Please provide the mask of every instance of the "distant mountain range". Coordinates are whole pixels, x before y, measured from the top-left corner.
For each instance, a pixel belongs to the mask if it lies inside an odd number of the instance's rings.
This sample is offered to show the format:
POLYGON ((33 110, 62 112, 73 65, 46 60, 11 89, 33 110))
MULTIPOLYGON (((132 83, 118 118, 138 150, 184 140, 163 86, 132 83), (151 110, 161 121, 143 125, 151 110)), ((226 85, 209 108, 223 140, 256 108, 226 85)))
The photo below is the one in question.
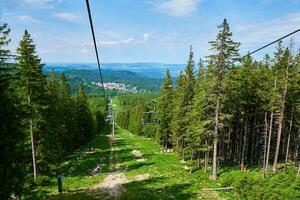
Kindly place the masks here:
MULTIPOLYGON (((175 77, 179 76, 180 71, 184 70, 185 64, 174 64, 152 63, 103 63, 102 66, 103 70, 107 72, 112 71, 110 70, 117 71, 128 71, 133 72, 141 76, 152 78, 161 78, 165 76, 166 71, 167 67, 171 72, 171 76, 175 77)), ((50 71, 53 69, 58 72, 73 70, 94 70, 98 68, 96 63, 91 63, 56 63, 47 63, 44 67, 45 72, 46 71, 50 71)))

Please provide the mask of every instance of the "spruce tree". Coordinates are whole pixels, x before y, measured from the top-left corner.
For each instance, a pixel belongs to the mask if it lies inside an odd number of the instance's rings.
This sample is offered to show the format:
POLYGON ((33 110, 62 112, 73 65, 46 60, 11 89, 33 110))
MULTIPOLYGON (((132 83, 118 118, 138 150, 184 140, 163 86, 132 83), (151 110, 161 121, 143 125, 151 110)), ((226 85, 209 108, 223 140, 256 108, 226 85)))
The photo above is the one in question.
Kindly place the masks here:
POLYGON ((281 85, 279 93, 280 99, 279 108, 278 125, 278 129, 277 136, 275 153, 273 165, 273 172, 276 172, 278 160, 282 134, 283 128, 285 107, 286 107, 286 100, 288 87, 289 81, 289 70, 290 66, 292 63, 292 57, 289 49, 286 49, 283 54, 283 56, 279 68, 280 66, 279 72, 281 75, 281 85))
POLYGON ((17 73, 18 79, 17 84, 18 88, 18 93, 20 96, 23 105, 25 106, 27 115, 24 121, 27 125, 26 133, 29 133, 31 148, 32 159, 33 173, 34 181, 37 176, 37 162, 36 157, 37 139, 41 137, 41 127, 44 122, 42 115, 43 110, 45 105, 45 92, 46 80, 45 76, 42 71, 42 66, 41 61, 37 55, 35 45, 30 35, 26 29, 25 31, 22 40, 21 40, 17 49, 17 73))
POLYGON ((0 199, 8 199, 13 193, 16 197, 21 194, 24 181, 25 171, 25 163, 24 146, 25 136, 22 132, 22 127, 21 118, 23 114, 20 110, 21 105, 19 104, 19 100, 15 94, 14 86, 15 78, 15 68, 9 61, 11 57, 10 51, 6 47, 10 41, 8 37, 10 30, 7 24, 0 25, 0 122, 0 155, 1 159, 0 170, 0 178, 1 182, 0 199))
POLYGON ((58 113, 60 121, 61 127, 60 137, 64 148, 64 155, 66 155, 72 151, 74 148, 75 150, 76 143, 74 142, 76 138, 77 133, 76 132, 77 130, 75 122, 75 103, 71 96, 71 91, 70 86, 66 77, 64 73, 63 72, 60 76, 58 90, 58 113))
POLYGON ((215 102, 213 106, 214 108, 214 120, 213 124, 214 128, 213 153, 213 167, 212 179, 215 180, 217 179, 217 157, 219 136, 220 128, 224 126, 222 124, 220 121, 220 116, 222 113, 224 94, 223 82, 229 69, 231 68, 234 62, 239 56, 238 51, 239 43, 235 42, 231 39, 232 35, 230 31, 229 25, 226 19, 224 19, 221 25, 218 26, 219 32, 215 41, 210 41, 211 48, 215 53, 209 56, 208 55, 209 60, 208 71, 208 76, 210 80, 210 85, 211 89, 210 98, 214 98, 215 102))
POLYGON ((192 108, 188 115, 190 119, 190 122, 188 126, 187 133, 187 141, 189 146, 193 152, 196 151, 199 158, 200 153, 204 152, 205 156, 205 171, 207 168, 208 156, 208 152, 210 148, 208 144, 208 140, 210 139, 211 132, 207 125, 210 123, 207 119, 207 115, 206 104, 208 103, 206 99, 206 86, 207 88, 205 77, 205 71, 202 60, 200 59, 198 67, 198 77, 196 81, 194 90, 195 94, 192 100, 192 108))
POLYGON ((195 81, 194 70, 194 66, 193 53, 192 46, 190 46, 189 58, 186 66, 184 75, 182 75, 183 77, 182 83, 178 82, 183 85, 179 85, 178 92, 177 96, 178 106, 180 106, 181 111, 177 113, 180 114, 180 124, 178 125, 180 132, 180 147, 182 155, 182 158, 185 159, 185 148, 187 144, 188 140, 186 140, 187 132, 187 128, 190 122, 190 117, 188 113, 191 111, 192 107, 192 101, 194 94, 194 87, 195 81))
POLYGON ((91 112, 88 104, 87 97, 86 93, 85 92, 83 84, 80 84, 79 89, 79 91, 76 96, 75 105, 75 112, 76 110, 75 117, 76 115, 75 121, 77 129, 77 133, 74 143, 75 141, 76 146, 74 147, 80 147, 80 146, 85 144, 91 140, 93 136, 93 120, 91 112))
POLYGON ((56 74, 53 70, 50 74, 49 80, 47 82, 47 103, 48 105, 44 112, 44 117, 47 123, 43 132, 44 132, 40 142, 41 149, 43 158, 42 160, 48 162, 43 162, 45 171, 49 168, 47 163, 56 163, 62 160, 64 154, 62 140, 62 135, 65 131, 64 127, 61 123, 61 119, 59 114, 60 110, 59 109, 58 86, 57 78, 56 74))
POLYGON ((171 111, 173 106, 172 105, 172 82, 170 73, 169 69, 167 69, 166 76, 164 81, 161 87, 160 95, 157 102, 158 106, 157 107, 158 112, 158 116, 160 123, 159 123, 157 131, 160 143, 164 148, 170 148, 172 144, 171 139, 171 128, 170 124, 172 116, 172 115, 171 111))
POLYGON ((172 115, 173 115, 171 123, 172 131, 172 139, 173 145, 177 151, 181 154, 183 153, 183 144, 184 146, 183 139, 184 125, 182 119, 183 113, 184 115, 183 110, 182 108, 184 104, 184 83, 185 79, 183 74, 181 71, 180 74, 176 82, 176 89, 175 87, 172 115))

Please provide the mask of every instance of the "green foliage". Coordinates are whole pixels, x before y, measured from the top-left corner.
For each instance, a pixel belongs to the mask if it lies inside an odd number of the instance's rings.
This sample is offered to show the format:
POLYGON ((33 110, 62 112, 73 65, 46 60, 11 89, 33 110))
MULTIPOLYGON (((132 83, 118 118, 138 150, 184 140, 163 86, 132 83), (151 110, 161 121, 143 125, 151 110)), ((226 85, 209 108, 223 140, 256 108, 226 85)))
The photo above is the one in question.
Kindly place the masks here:
POLYGON ((173 98, 172 83, 171 79, 170 72, 171 71, 167 70, 165 79, 161 87, 161 92, 159 97, 157 101, 157 108, 158 112, 159 124, 157 128, 157 134, 161 145, 165 148, 169 148, 172 146, 171 135, 171 127, 170 125, 172 117, 172 113, 169 111, 172 110, 173 103, 172 98, 173 98))
MULTIPOLYGON (((136 134, 143 135, 147 134, 146 135, 154 137, 155 135, 155 125, 152 124, 144 126, 143 127, 142 120, 144 116, 144 112, 150 111, 154 111, 153 110, 156 105, 153 105, 152 100, 156 98, 158 94, 152 93, 146 93, 144 94, 126 94, 118 95, 116 98, 118 103, 118 107, 115 114, 116 114, 116 120, 119 126, 121 127, 129 130, 136 134), (152 129, 152 131, 149 130, 152 129)), ((155 118, 156 117, 156 113, 151 117, 155 118)))
POLYGON ((61 162, 68 155, 76 149, 85 145, 91 141, 95 134, 100 132, 104 126, 104 117, 105 103, 102 101, 91 100, 88 104, 88 97, 81 85, 75 97, 71 96, 70 86, 64 74, 63 73, 59 79, 53 70, 50 74, 48 80, 42 70, 43 66, 36 52, 34 43, 28 31, 25 31, 17 49, 16 64, 8 63, 12 57, 6 47, 10 41, 8 37, 9 29, 7 25, 2 25, 0 29, 0 108, 1 125, 0 144, 1 149, 0 153, 2 161, 0 167, 1 188, 0 199, 7 199, 12 195, 18 197, 22 194, 28 194, 35 190, 36 186, 45 185, 49 184, 49 180, 48 175, 51 168, 61 162), (33 157, 36 161, 37 171, 37 177, 33 182, 32 175, 33 157))
POLYGON ((220 181, 222 185, 226 187, 229 186, 233 186, 235 191, 243 198, 251 200, 257 200, 261 199, 263 200, 292 199, 296 199, 300 198, 300 194, 299 189, 300 185, 300 177, 296 175, 295 171, 293 170, 286 174, 283 173, 279 174, 274 174, 265 178, 263 178, 261 173, 256 171, 250 172, 246 174, 240 171, 233 170, 230 172, 228 172, 221 176, 220 181))
MULTIPOLYGON (((137 87, 138 91, 149 92, 154 92, 158 91, 160 86, 162 82, 162 78, 151 78, 139 76, 138 74, 128 71, 105 71, 104 70, 103 75, 104 82, 112 82, 123 83, 131 87, 137 87)), ((72 91, 76 91, 76 87, 74 86, 78 85, 78 83, 82 82, 86 83, 86 91, 90 93, 98 93, 102 91, 102 89, 97 86, 93 86, 90 82, 99 82, 99 74, 97 69, 97 71, 93 70, 70 70, 65 72, 66 75, 72 84, 70 85, 75 85, 72 87, 72 91)), ((112 91, 107 91, 110 92, 114 92, 112 91)))
POLYGON ((75 142, 75 147, 77 148, 84 144, 92 139, 93 135, 93 120, 91 112, 88 104, 87 97, 85 93, 83 85, 80 85, 79 91, 75 99, 75 114, 76 134, 74 140, 75 138, 74 144, 75 142))
POLYGON ((11 58, 10 51, 6 47, 10 41, 8 37, 10 30, 6 24, 3 25, 0 25, 0 121, 1 119, 0 128, 0 155, 1 159, 0 170, 0 181, 1 179, 0 188, 1 186, 0 195, 0 199, 8 199, 11 194, 19 195, 22 191, 25 175, 25 166, 24 159, 25 161, 24 148, 25 136, 22 132, 22 125, 21 121, 23 114, 20 110, 21 105, 20 104, 14 88, 15 76, 15 66, 7 62, 11 58))
POLYGON ((47 176, 41 175, 42 176, 38 176, 35 182, 36 185, 41 186, 46 186, 50 184, 51 184, 51 178, 47 176))
POLYGON ((187 129, 190 123, 191 123, 191 119, 189 115, 192 109, 192 100, 194 96, 195 77, 194 72, 194 64, 192 47, 191 45, 190 52, 188 62, 185 69, 185 74, 181 73, 178 79, 176 84, 176 88, 174 93, 173 110, 173 117, 171 122, 172 130, 173 145, 177 150, 184 158, 184 154, 185 148, 189 146, 191 140, 187 136, 187 129))

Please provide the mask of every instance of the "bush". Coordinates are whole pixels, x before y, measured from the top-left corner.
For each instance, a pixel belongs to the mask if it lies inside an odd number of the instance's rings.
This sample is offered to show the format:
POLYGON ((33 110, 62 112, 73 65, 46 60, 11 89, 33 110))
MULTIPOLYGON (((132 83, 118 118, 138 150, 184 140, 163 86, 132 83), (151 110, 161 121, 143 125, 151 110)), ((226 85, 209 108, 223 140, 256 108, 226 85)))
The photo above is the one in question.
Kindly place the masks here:
POLYGON ((50 177, 46 176, 44 176, 40 175, 42 176, 37 176, 35 183, 36 185, 43 186, 50 185, 51 184, 51 180, 50 177))
POLYGON ((296 173, 291 172, 285 173, 271 174, 264 179, 261 172, 254 171, 247 174, 244 174, 243 172, 235 170, 227 173, 224 173, 221 177, 221 183, 223 187, 234 186, 235 190, 243 199, 256 200, 267 200, 300 199, 300 177, 296 177, 296 173))

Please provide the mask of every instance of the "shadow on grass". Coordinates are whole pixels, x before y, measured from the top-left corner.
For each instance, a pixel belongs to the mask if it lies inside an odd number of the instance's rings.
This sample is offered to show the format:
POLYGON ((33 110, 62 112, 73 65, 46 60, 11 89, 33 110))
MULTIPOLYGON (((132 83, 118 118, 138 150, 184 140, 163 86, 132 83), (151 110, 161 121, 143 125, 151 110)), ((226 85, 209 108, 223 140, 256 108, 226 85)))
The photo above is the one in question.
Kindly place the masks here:
MULTIPOLYGON (((100 173, 105 173, 109 171, 109 157, 111 149, 110 149, 108 136, 110 133, 110 128, 106 127, 99 135, 96 135, 94 139, 91 143, 92 150, 90 153, 88 148, 83 147, 77 150, 66 158, 67 159, 58 166, 54 168, 49 172, 51 181, 49 184, 42 186, 38 186, 29 190, 25 195, 27 199, 32 199, 36 200, 40 199, 44 199, 44 197, 56 191, 57 185, 57 175, 63 174, 66 180, 69 177, 77 177, 81 178, 85 177, 90 176, 92 171, 100 162, 105 164, 100 173)), ((70 194, 76 197, 78 192, 81 197, 77 199, 88 199, 90 198, 85 198, 85 194, 80 194, 80 191, 70 191, 70 194)), ((67 199, 62 197, 61 199, 67 199)), ((75 199, 77 198, 69 198, 71 199, 75 199)))
POLYGON ((157 200, 178 199, 183 200, 194 199, 197 195, 187 190, 190 186, 189 184, 181 183, 176 183, 169 186, 160 185, 158 184, 163 183, 165 178, 161 177, 159 178, 152 178, 147 180, 141 181, 134 181, 123 184, 121 190, 119 185, 115 185, 114 187, 106 188, 102 188, 83 190, 74 191, 63 194, 53 195, 48 197, 47 200, 68 200, 75 199, 73 200, 82 199, 86 200, 103 199, 110 200, 114 199, 127 200, 148 200, 153 199, 157 200), (116 197, 109 197, 107 193, 104 193, 109 190, 118 190, 122 192, 116 197), (119 188, 113 188, 117 186, 119 188))
POLYGON ((124 189, 127 192, 122 193, 122 194, 120 199, 124 200, 157 199, 155 200, 177 199, 183 200, 192 199, 196 197, 196 194, 189 191, 187 190, 190 186, 190 184, 182 183, 176 183, 167 186, 163 185, 163 181, 164 183, 166 178, 162 177, 158 178, 153 178, 143 181, 135 181, 127 183, 123 185, 124 189))

